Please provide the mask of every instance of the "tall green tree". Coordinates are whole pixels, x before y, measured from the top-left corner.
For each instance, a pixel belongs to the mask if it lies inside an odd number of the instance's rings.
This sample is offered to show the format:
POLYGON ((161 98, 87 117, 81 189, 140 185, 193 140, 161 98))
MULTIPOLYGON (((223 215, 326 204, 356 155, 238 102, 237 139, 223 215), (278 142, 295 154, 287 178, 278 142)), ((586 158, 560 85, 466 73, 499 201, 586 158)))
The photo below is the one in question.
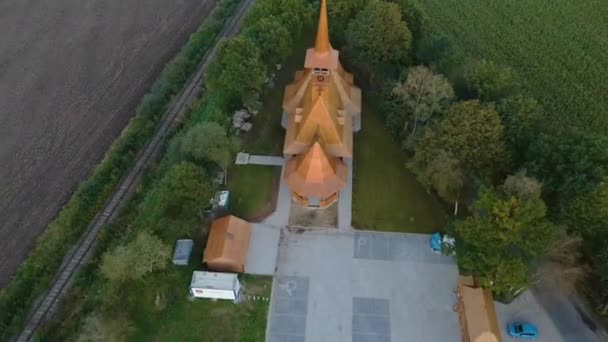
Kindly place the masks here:
POLYGON ((168 155, 172 156, 177 161, 185 159, 201 163, 210 162, 220 167, 225 169, 227 164, 230 162, 234 151, 238 148, 238 144, 236 140, 228 136, 224 128, 215 122, 206 122, 196 125, 191 128, 182 135, 172 140, 168 150, 168 155))
POLYGON ((192 222, 202 210, 207 206, 214 193, 214 188, 208 182, 203 169, 194 164, 187 162, 183 162, 174 166, 165 173, 163 177, 146 197, 142 206, 142 213, 139 217, 137 224, 150 227, 158 234, 163 236, 163 231, 172 229, 171 225, 165 224, 167 220, 192 222))
MULTIPOLYGON (((270 16, 278 18, 282 26, 290 31, 291 37, 294 40, 300 37, 303 32, 304 28, 310 25, 312 21, 313 13, 305 0, 267 0, 256 2, 245 20, 245 26, 255 25, 259 21, 270 16)), ((315 8, 314 13, 318 13, 315 8)))
POLYGON ((469 92, 474 96, 484 101, 497 101, 501 99, 515 94, 519 89, 519 84, 516 75, 513 70, 507 67, 500 66, 491 61, 485 60, 479 61, 471 61, 465 68, 464 77, 468 87, 469 92))
POLYGON ((606 178, 601 182, 590 192, 580 194, 573 199, 562 215, 563 220, 567 223, 571 231, 584 237, 589 248, 596 251, 606 242, 608 242, 608 178, 606 178))
POLYGON ((526 158, 527 161, 524 165, 528 172, 542 182, 548 199, 555 205, 556 210, 567 206, 571 199, 578 195, 591 192, 608 174, 608 136, 589 134, 576 131, 567 132, 548 132, 540 134, 533 142, 528 150, 526 158))
POLYGON ((356 17, 359 12, 365 7, 366 1, 364 0, 329 0, 327 6, 332 43, 338 47, 345 44, 346 34, 347 28, 351 20, 356 17))
POLYGON ((458 215, 459 201, 465 185, 465 176, 460 166, 460 162, 444 150, 440 150, 436 157, 430 161, 425 174, 426 181, 436 190, 438 195, 447 202, 454 204, 454 216, 458 215))
POLYGON ((389 0, 390 2, 397 3, 401 10, 402 16, 412 33, 414 41, 418 41, 426 36, 430 30, 430 19, 418 0, 389 0))
POLYGON ((497 112, 491 107, 483 106, 476 100, 455 103, 449 109, 446 115, 437 128, 427 129, 422 137, 416 143, 414 157, 409 165, 416 174, 423 174, 429 163, 437 154, 440 149, 450 153, 460 162, 469 175, 484 179, 492 179, 502 170, 505 160, 505 151, 503 137, 503 127, 497 112))
POLYGON ((547 251, 553 240, 556 229, 546 218, 546 208, 544 203, 539 197, 533 198, 522 198, 489 188, 482 188, 479 197, 473 206, 475 214, 467 219, 458 221, 450 228, 450 232, 456 237, 456 256, 459 266, 463 271, 473 273, 477 278, 483 287, 491 288, 498 296, 507 295, 529 284, 531 272, 530 265, 533 260, 547 251))
POLYGON ((430 120, 434 114, 440 114, 444 113, 454 97, 454 92, 449 82, 441 75, 433 74, 426 66, 417 66, 410 69, 404 82, 398 82, 393 89, 394 94, 401 97, 406 105, 412 113, 412 129, 411 134, 415 134, 419 122, 424 123, 430 120))
POLYGON ((458 47, 446 36, 434 34, 426 37, 418 41, 416 45, 416 50, 415 54, 417 62, 427 65, 435 72, 443 75, 456 85, 464 84, 463 75, 463 70, 465 63, 465 53, 458 47))
POLYGON ((390 70, 397 70, 409 64, 409 54, 412 43, 412 35, 406 24, 402 19, 399 7, 395 4, 377 0, 370 0, 362 11, 358 13, 354 20, 350 22, 346 35, 347 45, 345 51, 347 55, 351 57, 353 63, 373 79, 390 70))
POLYGON ((293 40, 291 34, 278 17, 274 16, 266 16, 247 26, 243 32, 243 36, 251 40, 259 48, 262 61, 266 62, 269 66, 273 66, 284 61, 292 52, 293 40))
POLYGON ((500 114, 501 120, 505 128, 505 142, 513 167, 518 168, 525 160, 525 155, 528 148, 535 138, 539 131, 542 117, 542 108, 535 99, 521 95, 515 95, 498 101, 496 107, 498 113, 500 114))
POLYGON ((260 91, 265 79, 265 72, 266 68, 261 59, 259 50, 254 43, 247 39, 239 36, 234 38, 229 39, 221 43, 215 61, 210 65, 207 77, 207 83, 210 89, 227 94, 230 99, 242 103, 246 103, 252 100, 254 94, 260 91))

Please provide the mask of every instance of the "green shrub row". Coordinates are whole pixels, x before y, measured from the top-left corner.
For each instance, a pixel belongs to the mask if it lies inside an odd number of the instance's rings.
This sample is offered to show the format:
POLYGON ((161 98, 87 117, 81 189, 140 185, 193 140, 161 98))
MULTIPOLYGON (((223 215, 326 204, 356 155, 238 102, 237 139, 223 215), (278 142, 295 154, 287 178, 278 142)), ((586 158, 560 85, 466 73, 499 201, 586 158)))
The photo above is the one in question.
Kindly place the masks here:
POLYGON ((166 65, 150 92, 143 99, 134 116, 88 179, 82 183, 55 220, 49 225, 49 229, 39 238, 32 252, 20 267, 11 281, 0 293, 0 340, 5 340, 19 332, 34 300, 46 290, 51 282, 68 250, 80 237, 96 214, 133 164, 137 154, 154 134, 161 119, 173 96, 179 92, 194 72, 207 51, 215 44, 217 36, 222 29, 224 20, 234 12, 240 0, 224 0, 219 3, 205 23, 195 32, 173 61, 166 65))

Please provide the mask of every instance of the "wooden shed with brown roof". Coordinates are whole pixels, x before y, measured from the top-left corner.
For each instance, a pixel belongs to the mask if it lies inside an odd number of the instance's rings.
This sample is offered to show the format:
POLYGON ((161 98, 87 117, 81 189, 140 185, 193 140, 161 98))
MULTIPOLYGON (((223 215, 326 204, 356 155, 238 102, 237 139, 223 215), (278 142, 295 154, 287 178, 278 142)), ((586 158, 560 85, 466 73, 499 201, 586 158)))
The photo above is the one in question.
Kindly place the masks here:
POLYGON ((212 224, 203 257, 203 262, 210 271, 240 273, 244 272, 248 252, 251 233, 251 227, 250 223, 235 216, 226 216, 215 220, 212 224))
POLYGON ((458 297, 456 307, 460 322, 463 342, 501 342, 500 333, 492 294, 490 290, 476 286, 474 278, 470 276, 459 276, 459 284, 456 292, 458 297))

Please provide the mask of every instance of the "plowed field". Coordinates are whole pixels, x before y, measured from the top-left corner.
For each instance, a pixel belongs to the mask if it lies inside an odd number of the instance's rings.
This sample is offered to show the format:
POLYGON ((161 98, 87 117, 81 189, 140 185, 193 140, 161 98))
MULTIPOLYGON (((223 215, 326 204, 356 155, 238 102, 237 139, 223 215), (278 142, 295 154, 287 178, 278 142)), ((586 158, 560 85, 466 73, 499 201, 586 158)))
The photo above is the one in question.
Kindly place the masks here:
POLYGON ((213 7, 215 0, 68 0, 46 1, 21 0, 0 2, 0 287, 4 286, 45 228, 78 185, 98 162, 133 114, 139 102, 163 67, 204 20, 213 7))

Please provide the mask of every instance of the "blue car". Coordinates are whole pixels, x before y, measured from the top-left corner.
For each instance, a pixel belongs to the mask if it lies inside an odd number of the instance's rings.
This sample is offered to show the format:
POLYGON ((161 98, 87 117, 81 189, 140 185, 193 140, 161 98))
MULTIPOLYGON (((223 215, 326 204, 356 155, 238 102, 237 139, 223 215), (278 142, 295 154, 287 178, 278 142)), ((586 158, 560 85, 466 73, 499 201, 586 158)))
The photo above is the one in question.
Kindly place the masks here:
POLYGON ((442 237, 440 233, 435 233, 433 234, 432 234, 430 239, 429 241, 430 247, 432 251, 437 253, 441 253, 442 247, 442 237))
POLYGON ((539 336, 537 327, 533 324, 527 323, 514 322, 514 323, 509 324, 507 328, 509 335, 515 338, 532 340, 536 340, 539 336))

